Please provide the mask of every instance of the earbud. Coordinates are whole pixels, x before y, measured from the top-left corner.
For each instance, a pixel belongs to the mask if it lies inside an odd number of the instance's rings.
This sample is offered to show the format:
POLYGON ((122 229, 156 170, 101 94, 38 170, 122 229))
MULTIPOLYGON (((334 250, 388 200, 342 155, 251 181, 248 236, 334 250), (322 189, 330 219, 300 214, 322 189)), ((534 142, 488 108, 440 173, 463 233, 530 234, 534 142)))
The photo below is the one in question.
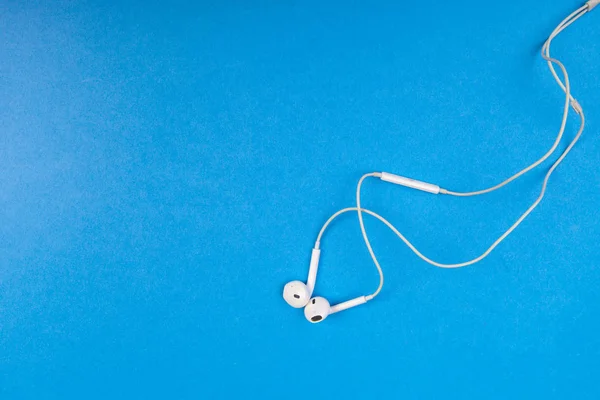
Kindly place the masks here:
POLYGON ((301 308, 306 306, 313 292, 315 285, 320 255, 320 251, 317 247, 312 250, 308 279, 306 284, 300 281, 291 281, 284 286, 283 297, 286 302, 291 306, 295 308, 301 308))
POLYGON ((307 287, 303 282, 299 281, 291 281, 284 286, 283 296, 286 302, 291 306, 295 308, 301 308, 307 305, 308 302, 312 293, 310 293, 307 287))
POLYGON ((330 304, 325 298, 321 297, 313 297, 308 303, 305 308, 304 313, 307 320, 312 323, 316 323, 326 319, 329 314, 331 309, 330 304))
POLYGON ((317 323, 322 321, 327 318, 328 315, 348 309, 367 302, 371 296, 361 296, 354 299, 332 306, 330 304, 324 297, 313 297, 308 303, 305 308, 304 313, 307 320, 312 323, 317 323))

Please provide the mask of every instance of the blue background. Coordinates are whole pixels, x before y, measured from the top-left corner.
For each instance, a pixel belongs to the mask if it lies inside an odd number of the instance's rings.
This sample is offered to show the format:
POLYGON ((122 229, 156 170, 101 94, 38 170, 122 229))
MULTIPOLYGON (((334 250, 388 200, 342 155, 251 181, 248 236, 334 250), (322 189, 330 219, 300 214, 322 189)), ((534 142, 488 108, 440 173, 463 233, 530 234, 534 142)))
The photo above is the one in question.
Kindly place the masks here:
MULTIPOLYGON (((377 300, 313 326, 280 298, 286 281, 306 278, 310 251, 322 222, 337 209, 353 205, 355 184, 362 173, 383 170, 437 183, 451 190, 481 189, 496 183, 535 160, 550 147, 558 131, 564 98, 538 54, 542 43, 559 21, 581 4, 577 1, 551 1, 543 3, 458 1, 396 2, 171 2, 145 1, 111 2, 1 2, 0 33, 0 395, 3 399, 218 398, 599 398, 600 367, 599 237, 600 11, 586 16, 555 41, 552 53, 564 61, 589 122, 583 138, 551 180, 547 197, 527 221, 486 260, 472 267, 448 271, 425 265, 376 220, 366 220, 386 275, 386 285, 377 300)), ((426 255, 444 262, 460 262, 482 253, 538 195, 545 166, 492 195, 467 199, 431 196, 373 180, 365 184, 363 204, 391 219, 426 255)), ((379 279, 361 239, 355 214, 337 220, 325 237, 316 293, 334 302, 373 292, 379 279)), ((572 138, 578 125, 572 112, 565 138, 572 138)))

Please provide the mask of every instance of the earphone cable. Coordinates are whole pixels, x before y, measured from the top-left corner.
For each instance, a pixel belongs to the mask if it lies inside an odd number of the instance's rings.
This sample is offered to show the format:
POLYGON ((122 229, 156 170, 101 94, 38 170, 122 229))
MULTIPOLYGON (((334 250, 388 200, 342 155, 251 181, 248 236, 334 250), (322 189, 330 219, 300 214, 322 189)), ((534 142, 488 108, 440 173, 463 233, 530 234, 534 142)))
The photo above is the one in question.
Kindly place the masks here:
POLYGON ((542 47, 542 57, 547 61, 554 78, 566 95, 566 103, 560 130, 556 140, 552 147, 542 158, 498 185, 484 190, 461 193, 440 189, 440 193, 458 196, 473 196, 491 192, 504 186, 542 163, 553 154, 561 140, 565 130, 569 107, 572 106, 581 119, 581 124, 577 134, 562 154, 552 165, 545 176, 539 196, 533 203, 509 229, 503 234, 480 256, 470 261, 454 264, 445 264, 434 261, 425 256, 388 221, 372 211, 361 208, 361 190, 364 180, 369 177, 381 177, 381 173, 375 172, 366 174, 362 176, 357 185, 356 194, 356 207, 352 207, 341 210, 331 216, 321 229, 315 245, 318 249, 324 232, 329 224, 338 216, 348 211, 357 211, 359 223, 364 241, 380 276, 380 282, 376 291, 366 298, 370 300, 379 294, 383 286, 384 280, 384 275, 381 267, 373 250, 364 225, 363 212, 373 216, 381 221, 389 228, 419 257, 426 262, 435 266, 443 268, 459 268, 479 262, 486 257, 511 233, 516 229, 539 204, 544 197, 549 179, 551 175, 568 154, 580 138, 585 126, 585 119, 583 111, 580 105, 571 95, 569 79, 567 71, 563 64, 559 61, 550 57, 550 44, 554 38, 575 21, 589 11, 587 5, 575 11, 561 22, 550 35, 542 47), (559 67, 564 77, 564 84, 556 73, 553 63, 559 67))
POLYGON ((588 8, 586 4, 574 12, 562 21, 551 34, 542 47, 542 56, 547 62, 551 72, 554 78, 566 95, 565 103, 561 125, 559 132, 551 148, 539 159, 527 167, 518 172, 502 182, 492 187, 481 190, 469 192, 457 192, 443 189, 439 192, 443 194, 464 197, 476 196, 489 193, 499 189, 540 165, 545 161, 554 153, 562 139, 565 130, 568 117, 569 107, 571 105, 578 114, 581 112, 581 107, 577 101, 573 98, 570 92, 570 84, 568 74, 563 64, 559 61, 550 57, 549 51, 552 40, 566 28, 586 13, 588 12, 588 8), (565 83, 561 82, 552 64, 556 64, 561 70, 565 78, 565 83))

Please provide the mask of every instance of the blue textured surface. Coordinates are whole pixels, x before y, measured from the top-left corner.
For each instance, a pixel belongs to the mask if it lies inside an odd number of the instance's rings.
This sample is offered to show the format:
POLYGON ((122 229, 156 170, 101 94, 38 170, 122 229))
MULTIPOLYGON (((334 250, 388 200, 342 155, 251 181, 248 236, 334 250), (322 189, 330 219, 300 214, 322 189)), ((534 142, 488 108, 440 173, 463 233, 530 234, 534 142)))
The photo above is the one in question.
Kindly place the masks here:
MULTIPOLYGON (((425 1, 421 2, 229 2, 2 2, 0 25, 0 399, 233 398, 498 398, 599 399, 600 355, 599 239, 600 12, 589 14, 554 42, 553 54, 564 61, 589 122, 582 141, 555 174, 541 207, 482 264, 459 270, 439 270, 422 262, 375 220, 366 221, 386 274, 386 285, 377 300, 312 326, 280 298, 286 281, 306 278, 310 251, 321 223, 336 209, 353 205, 355 183, 362 173, 383 170, 433 182, 454 190, 478 189, 494 184, 536 159, 551 146, 559 126, 563 98, 538 54, 540 45, 557 23, 581 3, 572 0, 532 2, 425 1)), ((537 195, 545 167, 493 195, 470 199, 429 196, 371 180, 365 184, 364 205, 390 218, 427 256, 452 263, 477 256, 524 211, 537 195)), ((326 235, 316 292, 334 302, 373 292, 379 279, 361 240, 355 214, 340 219, 326 235)), ((573 113, 565 137, 572 138, 577 127, 573 113)))

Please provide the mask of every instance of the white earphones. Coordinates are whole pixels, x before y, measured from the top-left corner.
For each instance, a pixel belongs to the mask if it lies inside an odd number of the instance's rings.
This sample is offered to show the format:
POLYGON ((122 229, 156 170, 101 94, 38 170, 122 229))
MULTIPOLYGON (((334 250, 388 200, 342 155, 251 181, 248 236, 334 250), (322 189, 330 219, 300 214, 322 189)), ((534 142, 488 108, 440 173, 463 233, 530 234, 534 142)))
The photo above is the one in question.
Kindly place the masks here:
POLYGON ((316 280, 320 256, 319 242, 317 242, 312 252, 307 283, 305 284, 300 281, 291 281, 284 286, 283 296, 286 302, 291 306, 295 308, 300 308, 305 307, 304 314, 309 322, 316 323, 322 321, 329 315, 368 302, 370 296, 361 296, 333 306, 323 297, 317 297, 311 298, 316 280))
POLYGON ((359 180, 356 191, 356 207, 345 208, 335 213, 325 222, 318 236, 312 253, 307 283, 292 281, 285 285, 283 295, 286 302, 294 308, 305 307, 304 314, 308 321, 315 323, 323 321, 328 315, 351 308, 371 300, 381 292, 384 281, 383 272, 373 250, 364 225, 363 213, 373 216, 389 228, 420 258, 429 264, 442 268, 458 268, 474 264, 485 258, 535 209, 544 197, 549 178, 580 138, 585 126, 585 118, 582 107, 572 95, 567 71, 563 64, 550 56, 550 47, 552 40, 570 25, 600 4, 600 0, 590 0, 562 21, 550 35, 542 47, 542 57, 546 60, 553 77, 566 95, 561 126, 557 137, 552 147, 537 161, 500 183, 487 189, 468 192, 457 192, 444 189, 437 185, 419 181, 384 172, 375 172, 366 174, 359 180), (555 152, 565 131, 569 108, 573 109, 580 118, 581 124, 578 132, 568 146, 548 170, 544 178, 539 196, 527 210, 481 255, 469 261, 452 264, 445 264, 434 261, 424 255, 401 233, 386 219, 374 212, 361 207, 361 187, 366 178, 375 177, 387 182, 430 193, 463 197, 483 195, 501 188, 540 165, 555 152), (380 278, 379 286, 375 292, 366 296, 361 296, 333 306, 323 297, 311 297, 315 287, 320 255, 320 242, 327 227, 337 216, 356 210, 363 238, 372 259, 378 271, 380 278), (564 84, 557 74, 554 65, 558 66, 564 78, 564 84))

